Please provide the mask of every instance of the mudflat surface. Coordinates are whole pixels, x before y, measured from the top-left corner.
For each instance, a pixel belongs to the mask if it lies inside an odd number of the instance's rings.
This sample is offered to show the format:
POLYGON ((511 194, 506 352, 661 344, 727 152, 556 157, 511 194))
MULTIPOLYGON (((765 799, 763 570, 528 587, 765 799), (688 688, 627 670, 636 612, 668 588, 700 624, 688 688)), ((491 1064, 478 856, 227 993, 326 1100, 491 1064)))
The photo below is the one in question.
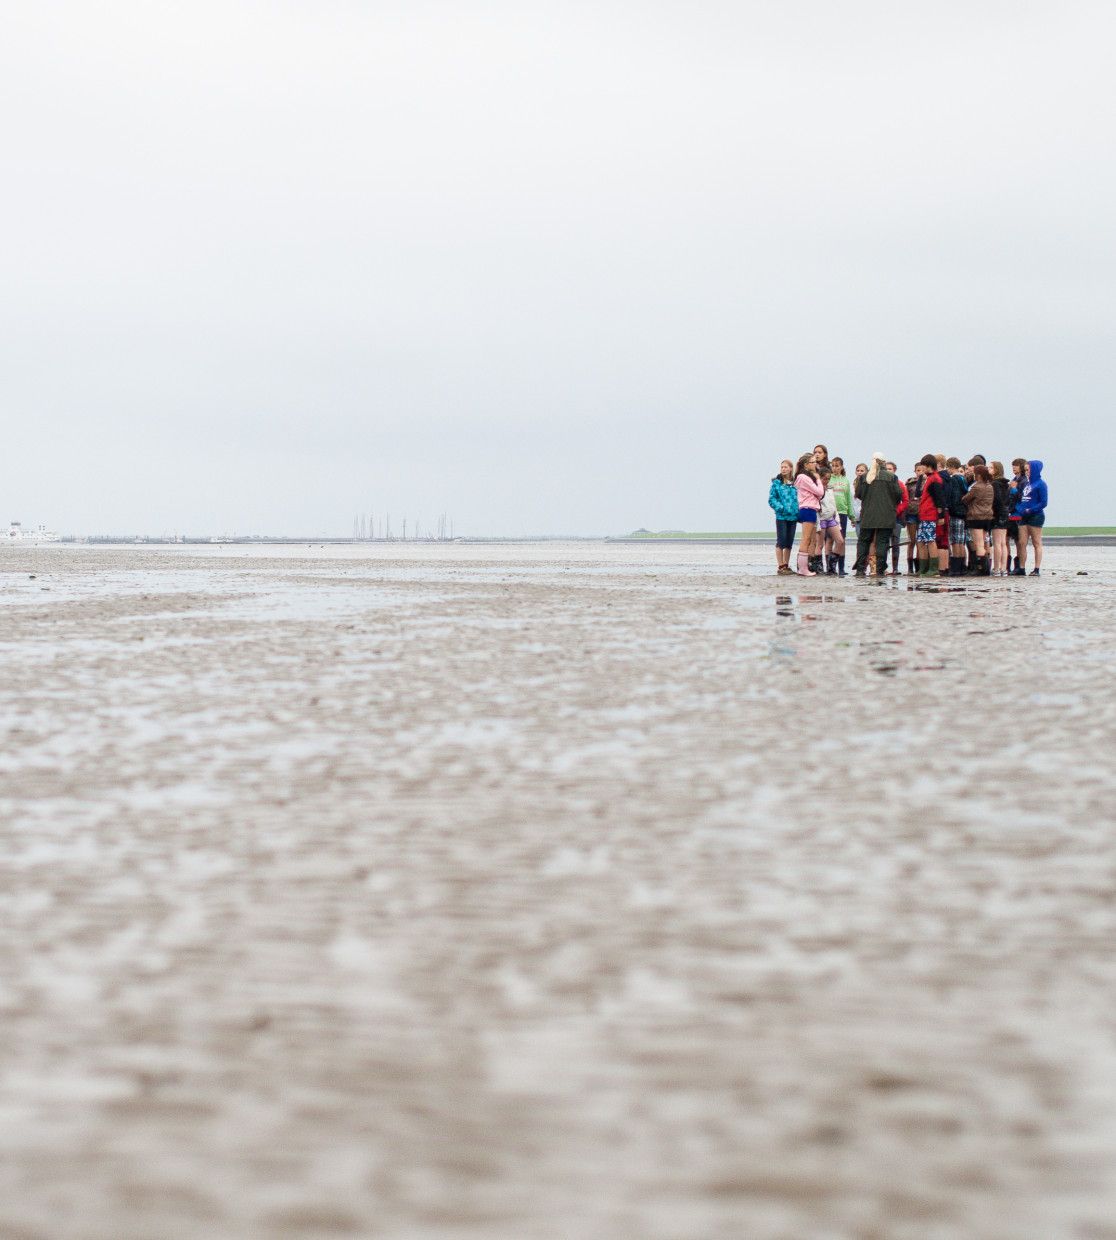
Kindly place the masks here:
POLYGON ((501 1240, 1047 1240, 1116 1238, 1116 609, 1116 550, 1058 548, 1041 579, 913 584, 774 578, 764 548, 553 545, 532 547, 4 549, 0 564, 0 1235, 21 1240, 100 1240, 366 1236, 501 1240))

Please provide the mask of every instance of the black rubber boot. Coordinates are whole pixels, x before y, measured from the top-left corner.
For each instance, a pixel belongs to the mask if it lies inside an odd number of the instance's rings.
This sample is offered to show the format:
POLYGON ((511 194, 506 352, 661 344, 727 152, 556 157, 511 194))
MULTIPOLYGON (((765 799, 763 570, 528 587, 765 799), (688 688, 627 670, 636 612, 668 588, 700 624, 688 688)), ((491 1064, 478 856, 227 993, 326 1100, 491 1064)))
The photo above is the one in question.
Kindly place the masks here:
POLYGON ((838 574, 841 578, 846 576, 846 570, 845 555, 843 554, 837 558, 838 566, 838 574))
POLYGON ((987 554, 980 558, 981 576, 991 576, 992 570, 992 559, 991 555, 987 554))

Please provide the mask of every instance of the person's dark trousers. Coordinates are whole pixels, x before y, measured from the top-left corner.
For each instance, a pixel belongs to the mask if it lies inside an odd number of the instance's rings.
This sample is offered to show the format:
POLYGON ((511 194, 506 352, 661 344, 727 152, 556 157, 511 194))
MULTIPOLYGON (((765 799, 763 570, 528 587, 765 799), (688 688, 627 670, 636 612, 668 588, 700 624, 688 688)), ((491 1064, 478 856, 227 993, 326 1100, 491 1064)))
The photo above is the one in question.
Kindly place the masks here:
POLYGON ((889 547, 893 539, 894 531, 892 527, 886 527, 876 531, 876 576, 882 576, 886 574, 889 547))
POLYGON ((868 529, 862 526, 858 529, 857 554, 854 571, 859 574, 866 572, 869 554, 874 540, 876 553, 876 575, 883 576, 886 570, 888 551, 893 531, 889 526, 879 529, 868 529))

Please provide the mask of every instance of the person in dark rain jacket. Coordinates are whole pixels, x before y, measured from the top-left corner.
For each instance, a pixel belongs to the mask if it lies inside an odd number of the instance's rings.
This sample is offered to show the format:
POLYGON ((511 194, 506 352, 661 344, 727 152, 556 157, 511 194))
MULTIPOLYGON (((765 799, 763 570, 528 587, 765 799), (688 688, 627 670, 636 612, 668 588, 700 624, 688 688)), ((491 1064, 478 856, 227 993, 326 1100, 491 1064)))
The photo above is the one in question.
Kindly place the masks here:
POLYGON ((876 576, 882 577, 886 572, 888 550, 895 524, 897 511, 902 499, 902 492, 896 475, 886 468, 886 456, 878 452, 873 454, 871 465, 865 476, 856 480, 856 496, 861 502, 855 574, 865 577, 870 550, 875 542, 876 576))

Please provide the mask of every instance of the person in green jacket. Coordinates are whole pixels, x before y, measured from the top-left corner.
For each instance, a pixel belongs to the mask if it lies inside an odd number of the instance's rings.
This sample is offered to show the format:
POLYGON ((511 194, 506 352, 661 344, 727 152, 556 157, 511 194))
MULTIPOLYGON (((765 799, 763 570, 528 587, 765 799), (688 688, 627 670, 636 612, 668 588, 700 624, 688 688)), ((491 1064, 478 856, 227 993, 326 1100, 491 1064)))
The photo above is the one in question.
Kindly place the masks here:
POLYGON ((845 471, 843 459, 835 455, 830 463, 831 475, 828 488, 833 491, 843 540, 847 541, 847 522, 854 517, 853 496, 851 482, 845 471))
POLYGON ((886 457, 881 453, 874 453, 871 464, 865 476, 856 480, 855 493, 861 504, 855 573, 858 577, 866 575, 869 554, 874 540, 876 555, 876 576, 882 577, 886 571, 888 551, 902 494, 896 475, 886 468, 886 457))

